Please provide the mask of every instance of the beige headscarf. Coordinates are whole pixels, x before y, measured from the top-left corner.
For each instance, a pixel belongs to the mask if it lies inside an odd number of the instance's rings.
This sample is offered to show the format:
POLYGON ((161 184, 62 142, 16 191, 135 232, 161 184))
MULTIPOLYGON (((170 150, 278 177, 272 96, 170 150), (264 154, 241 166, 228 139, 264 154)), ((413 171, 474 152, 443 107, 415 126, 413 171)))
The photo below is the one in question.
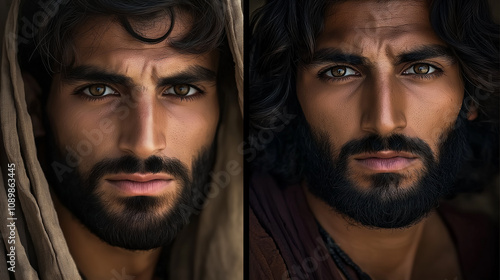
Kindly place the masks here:
MULTIPOLYGON (((34 279, 81 279, 67 246, 49 192, 49 187, 37 157, 32 125, 25 99, 24 85, 17 59, 17 45, 16 41, 17 19, 20 0, 0 0, 0 36, 4 38, 2 46, 0 92, 0 167, 0 231, 3 241, 0 251, 0 279, 9 279, 8 271, 11 246, 15 246, 15 279, 29 280, 34 279), (15 208, 13 214, 8 210, 8 202, 9 176, 15 172, 15 208), (15 228, 12 232, 8 226, 11 222, 15 222, 15 228), (15 170, 8 170, 8 164, 15 164, 15 170)), ((211 191, 206 206, 197 219, 193 220, 174 243, 170 267, 171 279, 243 279, 243 159, 237 148, 242 141, 243 133, 242 125, 243 83, 243 20, 240 0, 223 0, 226 14, 226 30, 235 66, 235 83, 237 88, 226 89, 226 106, 218 135, 218 151, 214 173, 225 172, 230 175, 230 184, 211 191)))

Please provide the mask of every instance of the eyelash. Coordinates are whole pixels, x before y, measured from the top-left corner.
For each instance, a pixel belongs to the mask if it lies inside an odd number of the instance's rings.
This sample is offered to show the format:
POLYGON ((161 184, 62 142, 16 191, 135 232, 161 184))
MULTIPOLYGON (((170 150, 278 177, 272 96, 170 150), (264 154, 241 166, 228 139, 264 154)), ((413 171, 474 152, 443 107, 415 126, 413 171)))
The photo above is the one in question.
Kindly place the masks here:
POLYGON ((89 88, 94 85, 101 85, 110 89, 117 93, 120 93, 116 89, 106 84, 94 83, 90 84, 86 84, 79 87, 74 90, 73 94, 85 99, 85 100, 90 101, 96 102, 103 99, 111 97, 119 94, 111 94, 99 97, 94 97, 87 94, 83 92, 84 90, 89 88))
MULTIPOLYGON (((86 100, 96 102, 115 95, 120 95, 118 91, 112 87, 106 84, 99 84, 94 83, 83 85, 75 89, 73 93, 75 95, 77 95, 86 100), (110 89, 118 94, 109 94, 104 96, 98 97, 94 97, 87 94, 82 91, 89 88, 94 85, 101 85, 106 87, 110 89)), ((188 84, 184 84, 191 88, 197 91, 197 92, 193 94, 188 96, 184 96, 173 94, 164 94, 164 96, 170 96, 174 98, 178 98, 181 101, 190 101, 202 96, 205 92, 198 87, 188 84)), ((168 87, 166 90, 162 91, 165 92, 170 89, 176 85, 168 87)))
MULTIPOLYGON (((194 86, 190 84, 178 84, 180 85, 184 85, 188 86, 193 89, 197 91, 197 92, 191 95, 187 96, 178 95, 174 94, 163 94, 166 96, 171 96, 175 98, 177 98, 181 101, 190 101, 200 97, 204 94, 206 93, 198 87, 194 86)), ((174 85, 167 88, 167 89, 163 91, 164 93, 170 89, 174 88, 177 85, 174 85)))
POLYGON ((441 76, 443 74, 443 70, 439 67, 435 66, 434 64, 423 62, 417 62, 412 64, 403 71, 404 72, 405 72, 419 64, 421 64, 429 66, 435 69, 433 73, 425 74, 416 74, 418 73, 412 74, 414 73, 405 74, 403 75, 408 75, 414 77, 414 78, 425 79, 429 80, 430 79, 441 76))
MULTIPOLYGON (((360 75, 360 71, 359 71, 354 68, 350 66, 344 65, 335 65, 319 71, 318 75, 317 75, 319 79, 327 81, 331 81, 338 82, 344 81, 360 75), (331 77, 325 74, 335 68, 342 68, 340 67, 349 68, 355 71, 358 75, 351 75, 339 77, 331 77)), ((419 64, 424 64, 429 66, 435 69, 434 73, 426 74, 404 74, 411 77, 422 79, 431 79, 439 76, 443 74, 442 69, 434 65, 435 64, 421 62, 417 62, 412 64, 403 71, 404 72, 419 64)))
POLYGON ((353 70, 358 74, 361 73, 352 67, 345 65, 334 65, 336 66, 331 66, 325 69, 319 71, 318 76, 319 79, 326 81, 330 81, 339 82, 347 80, 357 76, 359 75, 351 75, 339 77, 331 77, 327 75, 327 71, 328 72, 335 68, 340 68, 344 67, 345 68, 349 68, 353 70))

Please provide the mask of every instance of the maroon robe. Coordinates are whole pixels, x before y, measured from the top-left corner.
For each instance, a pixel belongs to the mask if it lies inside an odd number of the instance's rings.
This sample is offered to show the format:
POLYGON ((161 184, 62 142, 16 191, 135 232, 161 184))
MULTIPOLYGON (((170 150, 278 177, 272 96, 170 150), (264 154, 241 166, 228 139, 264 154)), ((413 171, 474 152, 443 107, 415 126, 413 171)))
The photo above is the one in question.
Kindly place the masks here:
MULTIPOLYGON (((274 179, 267 175, 259 175, 253 177, 250 184, 249 197, 250 204, 249 219, 249 257, 250 279, 291 279, 295 280, 304 279, 325 279, 338 280, 342 279, 335 264, 321 238, 316 221, 307 203, 302 189, 299 185, 279 186, 274 179)), ((469 280, 484 279, 498 279, 498 240, 495 232, 482 215, 460 213, 443 202, 437 210, 446 224, 457 250, 463 279, 469 280)), ((351 277, 355 276, 354 272, 349 270, 351 277)))

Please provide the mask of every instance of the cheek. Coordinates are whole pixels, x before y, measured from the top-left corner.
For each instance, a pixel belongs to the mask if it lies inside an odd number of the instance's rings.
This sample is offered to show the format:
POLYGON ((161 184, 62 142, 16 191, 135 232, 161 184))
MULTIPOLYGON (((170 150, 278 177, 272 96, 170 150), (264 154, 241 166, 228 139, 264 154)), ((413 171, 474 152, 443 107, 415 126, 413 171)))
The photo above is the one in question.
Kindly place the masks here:
MULTIPOLYGON (((299 71, 297 77, 297 96, 307 121, 314 130, 328 133, 329 138, 335 149, 353 139, 357 139, 366 136, 366 132, 361 130, 360 125, 363 112, 361 107, 363 97, 352 93, 359 91, 360 84, 356 83, 337 84, 333 86, 324 82, 319 82, 315 76, 304 71, 299 71)), ((455 123, 462 104, 464 89, 457 70, 450 73, 446 76, 428 83, 408 83, 399 94, 404 94, 406 102, 401 103, 399 110, 405 115, 406 127, 400 133, 412 137, 417 137, 426 141, 437 156, 438 145, 444 133, 448 131, 455 123)))
POLYGON ((303 74, 299 71, 297 82, 297 96, 307 122, 316 131, 326 132, 335 149, 340 147, 340 143, 344 143, 359 136, 359 123, 360 117, 359 106, 359 102, 353 98, 349 98, 349 94, 347 94, 351 88, 345 88, 345 86, 336 86, 335 91, 333 90, 332 85, 324 82, 320 82, 312 75, 303 74))
POLYGON ((439 145, 444 139, 449 132, 454 126, 460 110, 458 107, 454 111, 450 108, 447 109, 437 110, 433 112, 429 112, 429 116, 421 121, 421 126, 416 128, 416 135, 422 135, 420 138, 429 144, 434 153, 436 157, 439 155, 439 145))
POLYGON ((104 117, 102 113, 98 110, 83 106, 72 99, 57 98, 62 95, 53 94, 54 98, 49 100, 47 107, 47 112, 55 144, 67 165, 75 168, 75 162, 78 162, 80 171, 88 170, 92 163, 102 159, 98 157, 100 150, 109 150, 115 138, 116 126, 109 118, 104 117))
MULTIPOLYGON (((68 151, 79 159, 79 168, 82 173, 88 170, 96 163, 106 158, 115 158, 125 155, 118 147, 124 133, 138 133, 130 128, 131 119, 134 115, 133 109, 125 104, 117 103, 116 105, 103 107, 91 105, 86 101, 68 98, 66 99, 54 92, 54 98, 49 99, 47 110, 56 145, 66 161, 68 151)), ((156 135, 162 135, 166 144, 166 149, 160 152, 162 156, 175 157, 191 168, 192 159, 200 152, 201 148, 210 146, 216 133, 219 116, 219 107, 216 93, 205 98, 174 104, 169 102, 159 103, 155 111, 159 114, 155 120, 165 119, 163 123, 155 123, 154 127, 156 135)), ((76 164, 67 162, 71 167, 76 164)))
POLYGON ((194 157, 198 155, 202 148, 208 147, 213 143, 216 132, 219 116, 219 107, 217 97, 214 93, 213 97, 205 98, 201 102, 195 101, 187 107, 181 106, 174 108, 169 108, 169 118, 165 129, 167 137, 167 149, 166 154, 174 155, 180 160, 190 166, 194 157))
POLYGON ((461 109, 463 98, 463 86, 459 83, 454 84, 451 82, 447 82, 433 88, 432 95, 426 94, 418 95, 418 98, 414 96, 409 101, 407 118, 408 122, 408 127, 407 131, 410 136, 417 136, 428 143, 436 156, 439 154, 438 147, 443 138, 455 124, 461 109))

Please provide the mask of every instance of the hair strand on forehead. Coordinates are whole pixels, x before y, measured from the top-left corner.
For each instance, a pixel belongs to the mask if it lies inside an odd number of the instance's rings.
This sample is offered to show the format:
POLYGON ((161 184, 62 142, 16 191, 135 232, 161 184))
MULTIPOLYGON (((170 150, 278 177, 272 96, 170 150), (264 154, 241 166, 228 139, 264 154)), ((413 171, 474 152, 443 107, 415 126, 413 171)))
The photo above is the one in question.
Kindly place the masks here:
MULTIPOLYGON (((126 31, 136 39, 145 43, 154 44, 165 41, 170 34, 181 13, 191 16, 189 31, 181 38, 169 38, 169 44, 180 52, 191 53, 200 53, 217 48, 223 43, 225 20, 224 8, 221 1, 215 0, 211 1, 195 0, 184 1, 180 0, 125 1, 95 0, 86 1, 80 0, 61 1, 56 12, 43 23, 34 33, 35 46, 28 57, 20 57, 21 61, 31 60, 36 56, 42 62, 49 74, 60 71, 74 62, 74 55, 72 46, 74 38, 74 30, 78 28, 90 18, 103 16, 111 19, 116 18, 126 31), (158 16, 170 21, 169 27, 163 35, 156 38, 148 38, 139 31, 152 23, 158 16)), ((33 0, 26 0, 23 4, 20 18, 24 17, 30 19, 42 8, 33 0)))

